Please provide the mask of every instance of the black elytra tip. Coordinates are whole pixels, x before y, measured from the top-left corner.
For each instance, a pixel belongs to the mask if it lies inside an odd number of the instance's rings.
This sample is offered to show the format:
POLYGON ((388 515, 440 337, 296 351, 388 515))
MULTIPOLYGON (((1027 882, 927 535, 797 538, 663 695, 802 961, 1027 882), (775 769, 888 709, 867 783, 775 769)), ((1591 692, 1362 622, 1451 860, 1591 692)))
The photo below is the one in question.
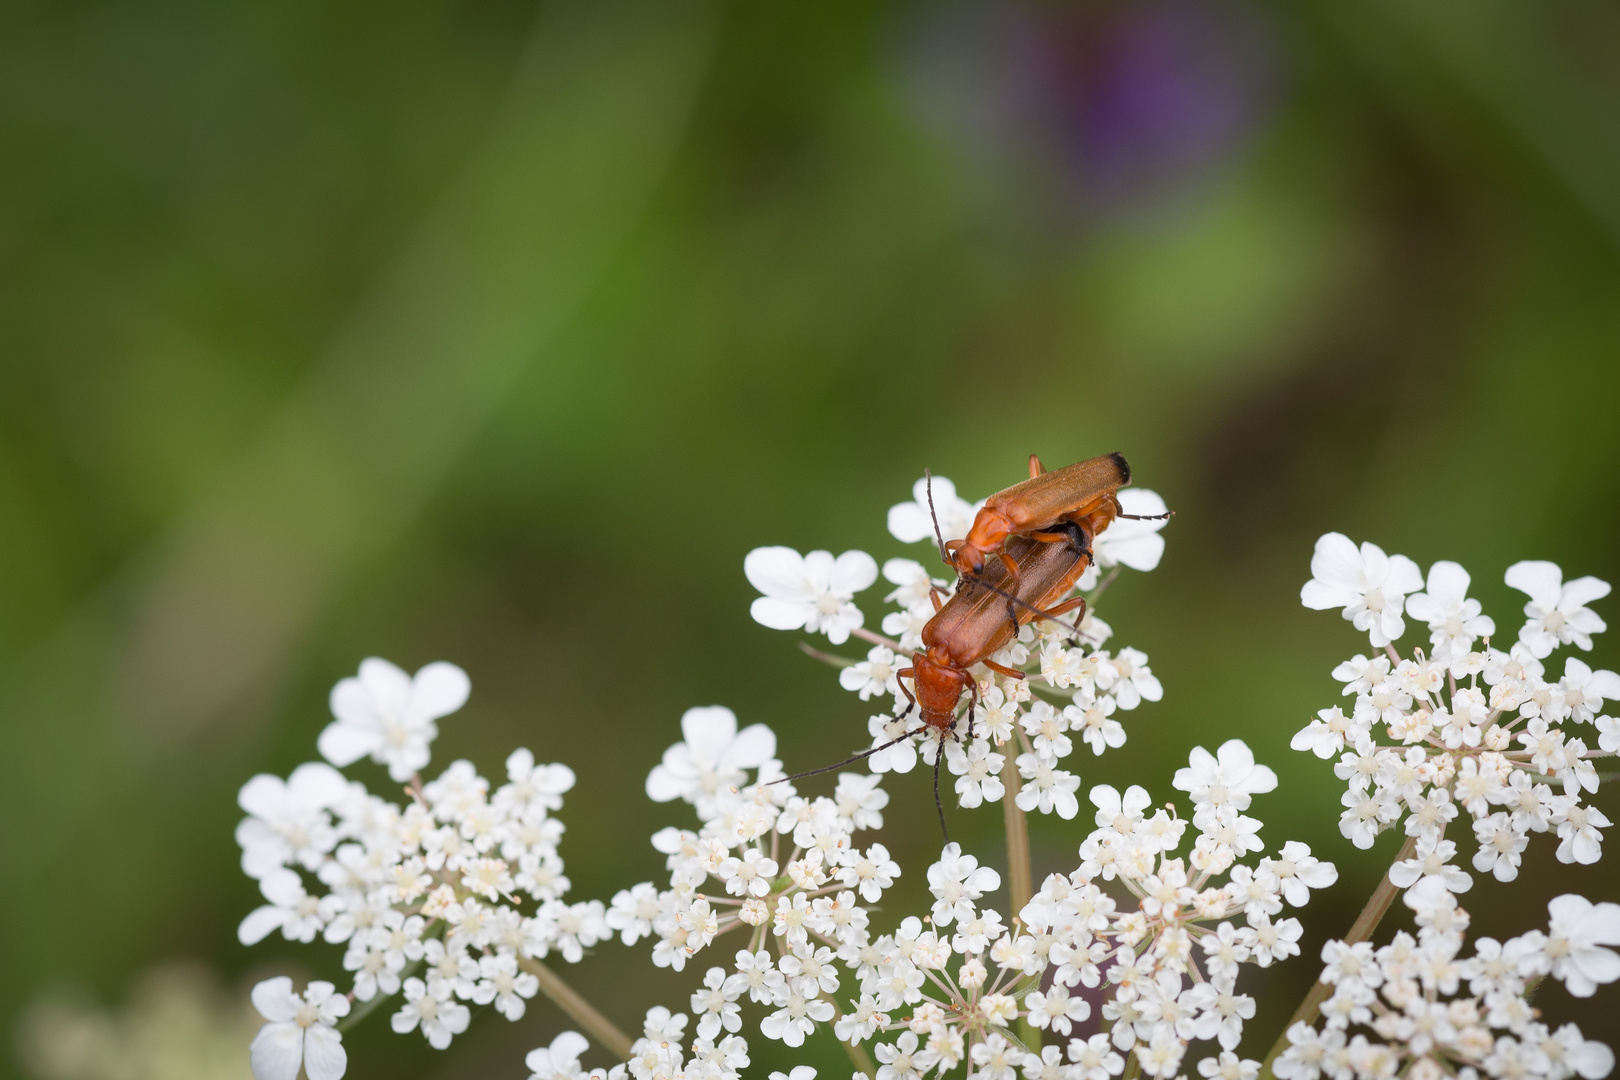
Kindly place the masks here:
POLYGON ((1121 486, 1128 485, 1131 481, 1131 469, 1128 462, 1122 453, 1116 451, 1109 455, 1121 474, 1121 486))

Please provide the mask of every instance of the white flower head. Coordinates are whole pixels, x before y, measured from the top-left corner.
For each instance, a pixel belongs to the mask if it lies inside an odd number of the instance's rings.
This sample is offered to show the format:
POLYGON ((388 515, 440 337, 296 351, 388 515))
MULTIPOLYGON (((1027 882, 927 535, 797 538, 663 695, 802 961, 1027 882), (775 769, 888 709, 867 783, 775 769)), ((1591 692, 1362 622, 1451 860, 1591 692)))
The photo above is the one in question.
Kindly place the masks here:
POLYGON ((463 670, 450 662, 434 662, 420 669, 413 678, 387 660, 369 658, 361 663, 358 676, 340 680, 331 693, 330 706, 336 720, 319 735, 318 749, 329 762, 341 768, 369 755, 373 760, 388 767, 391 779, 403 783, 430 761, 430 744, 438 733, 434 721, 458 710, 467 700, 471 684, 463 670))
POLYGON ((958 496, 954 483, 943 476, 933 476, 931 482, 931 491, 934 514, 929 513, 930 482, 927 477, 918 480, 913 487, 913 500, 895 505, 889 510, 887 522, 890 533, 903 543, 913 543, 925 540, 935 541, 934 521, 936 514, 940 533, 946 541, 965 538, 982 503, 970 503, 958 496))
POLYGON ((679 798, 695 805, 732 786, 740 786, 746 779, 745 769, 758 768, 774 756, 776 748, 775 734, 763 724, 754 724, 738 732, 736 714, 722 706, 689 708, 682 716, 681 724, 684 740, 667 748, 662 763, 652 770, 646 781, 647 794, 653 801, 666 802, 679 798))
POLYGON ((987 892, 1000 888, 1000 875, 992 868, 979 866, 975 856, 962 854, 959 843, 951 842, 943 848, 940 860, 929 867, 927 874, 930 890, 936 899, 932 909, 935 926, 947 926, 955 919, 970 920, 974 914, 973 902, 987 892))
POLYGON ((1381 648, 1399 638, 1404 631, 1402 616, 1406 596, 1423 587, 1422 573, 1416 564, 1404 556, 1387 556, 1378 546, 1365 542, 1359 548, 1342 533, 1326 533, 1317 541, 1311 565, 1313 578, 1301 589, 1301 602, 1308 608, 1319 610, 1342 608, 1344 617, 1359 630, 1368 631, 1373 646, 1381 648))
POLYGON ((318 761, 299 765, 286 781, 263 773, 249 780, 238 793, 238 805, 251 816, 241 822, 235 836, 243 850, 242 865, 245 874, 257 879, 294 861, 312 871, 318 869, 339 839, 326 811, 347 799, 349 782, 334 768, 318 761))
POLYGON ((1584 650, 1592 649, 1591 635, 1606 630, 1606 623, 1585 605, 1610 594, 1610 584, 1595 577, 1585 576, 1564 584, 1561 570, 1556 564, 1546 561, 1522 561, 1509 567, 1505 575, 1505 583, 1530 597, 1524 609, 1527 620, 1518 637, 1538 659, 1546 657, 1559 646, 1572 643, 1584 650))
POLYGON ((1483 605, 1477 600, 1466 596, 1471 577, 1461 565, 1450 561, 1439 561, 1430 567, 1425 592, 1414 593, 1406 602, 1406 611, 1415 618, 1425 621, 1430 629, 1434 659, 1444 662, 1463 658, 1471 651, 1477 638, 1494 635, 1494 621, 1481 613, 1483 605))
POLYGON ((1242 740, 1232 739, 1222 744, 1214 756, 1202 747, 1195 747, 1189 757, 1190 767, 1177 770, 1173 780, 1173 786, 1188 793, 1196 804, 1217 807, 1228 807, 1240 811, 1248 809, 1252 795, 1267 793, 1275 789, 1278 782, 1276 774, 1269 767, 1255 763, 1252 752, 1242 740))
POLYGON ((346 1071, 346 1054, 334 1025, 349 1012, 350 1004, 328 981, 311 981, 302 995, 293 992, 291 979, 282 975, 256 984, 251 995, 254 1006, 268 1021, 252 1042, 249 1059, 256 1080, 295 1080, 302 1065, 310 1080, 338 1080, 346 1071))
POLYGON ((803 556, 791 548, 777 546, 753 549, 745 558, 744 571, 748 581, 764 595, 752 601, 751 616, 758 622, 772 629, 787 630, 803 629, 812 633, 823 632, 832 644, 842 644, 865 621, 861 611, 853 602, 854 595, 874 584, 879 569, 871 556, 861 551, 848 551, 836 557, 826 551, 812 551, 803 556))
POLYGON ((1550 921, 1545 950, 1550 961, 1552 974, 1563 981, 1571 994, 1580 997, 1592 997, 1598 985, 1620 980, 1620 955, 1603 945, 1620 945, 1620 903, 1594 903, 1576 894, 1563 894, 1548 903, 1550 921))

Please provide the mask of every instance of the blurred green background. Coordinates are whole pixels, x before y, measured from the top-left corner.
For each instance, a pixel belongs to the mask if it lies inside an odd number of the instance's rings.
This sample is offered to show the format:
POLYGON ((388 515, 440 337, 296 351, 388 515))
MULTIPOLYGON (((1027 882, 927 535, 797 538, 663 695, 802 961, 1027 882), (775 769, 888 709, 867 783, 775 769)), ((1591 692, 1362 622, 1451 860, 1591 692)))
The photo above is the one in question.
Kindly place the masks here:
MULTIPOLYGON (((1124 643, 1147 651, 1167 696, 1130 714, 1125 748, 1079 762, 1085 784, 1144 782, 1161 800, 1190 747, 1242 736, 1283 779, 1257 806, 1272 844, 1299 837, 1342 867, 1342 885, 1307 909, 1307 956, 1248 981, 1263 1003, 1244 1050, 1259 1058, 1310 979, 1321 938, 1345 930, 1399 840, 1359 853, 1338 836, 1330 766, 1287 749, 1288 736, 1339 695, 1327 672, 1365 642, 1335 615, 1298 606, 1315 536, 1333 528, 1428 562, 1462 560, 1505 638, 1521 621, 1501 571, 1523 557, 1619 579, 1620 11, 1591 2, 903 3, 731 4, 670 0, 217 4, 188 0, 63 4, 17 0, 0 10, 0 889, 0 1030, 8 1042, 27 1003, 67 990, 117 1008, 175 959, 203 965, 226 1012, 254 973, 339 974, 340 948, 235 942, 257 890, 236 869, 234 792, 247 777, 311 759, 331 684, 373 653, 410 667, 451 658, 473 676, 470 706, 443 724, 436 762, 467 755, 491 776, 518 743, 578 771, 563 851, 578 897, 604 897, 661 869, 645 839, 672 811, 646 803, 641 787, 688 705, 722 703, 777 730, 790 768, 863 743, 866 709, 782 635, 751 622, 741 557, 761 543, 904 554, 883 521, 927 465, 976 498, 1018 480, 1032 450, 1052 465, 1118 448, 1177 511, 1162 568, 1118 583, 1101 610, 1124 643)), ((381 1014, 346 1038, 354 1076, 521 1077, 521 1053, 552 1038, 560 1016, 539 1001, 519 1025, 483 1014, 445 1055, 390 1033, 381 1014)), ((1620 899, 1616 862, 1566 869, 1539 837, 1515 886, 1483 882, 1464 900, 1481 932, 1507 935, 1544 923, 1548 895, 1620 899)), ((683 1009, 690 984, 614 943, 569 974, 626 1027, 654 1002, 683 1009)), ((909 871, 889 914, 912 907, 936 836, 924 775, 893 780, 888 839, 909 871)), ((1071 865, 1082 823, 1034 822, 1037 872, 1071 865)), ((1615 997, 1577 1003, 1549 987, 1538 1003, 1602 1036, 1615 997)), ((992 863, 1002 858, 998 809, 954 818, 960 837, 992 863)), ((803 1053, 841 1076, 846 1061, 824 1032, 803 1053)), ((759 1038, 756 1070, 796 1057, 759 1038)), ((1600 641, 1593 666, 1620 666, 1613 641, 1600 641)))

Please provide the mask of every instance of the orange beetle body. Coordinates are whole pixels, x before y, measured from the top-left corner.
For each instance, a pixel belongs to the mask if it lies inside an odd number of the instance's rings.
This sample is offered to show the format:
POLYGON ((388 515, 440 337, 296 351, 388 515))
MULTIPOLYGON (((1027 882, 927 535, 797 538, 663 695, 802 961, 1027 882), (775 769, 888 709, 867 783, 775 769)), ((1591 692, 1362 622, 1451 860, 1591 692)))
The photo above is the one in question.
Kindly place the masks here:
POLYGON ((1006 538, 1004 548, 1010 567, 999 561, 989 564, 982 575, 963 578, 959 591, 940 607, 922 630, 923 649, 913 655, 912 665, 897 674, 912 681, 915 693, 905 692, 919 710, 924 726, 943 737, 954 725, 961 694, 974 688, 969 669, 980 662, 1008 677, 1023 678, 1023 673, 990 661, 989 657, 1009 643, 1022 625, 1040 617, 1053 618, 1084 605, 1083 598, 1064 599, 1090 564, 1091 540, 1114 519, 1113 512, 1105 512, 1061 525, 1068 543, 1046 543, 1016 534, 1006 538))
POLYGON ((1061 527, 1066 523, 1086 527, 1092 536, 1106 528, 1121 511, 1115 492, 1131 482, 1130 466, 1118 452, 1098 456, 1048 473, 1034 454, 1030 459, 1030 478, 990 497, 979 511, 966 538, 945 544, 950 562, 963 578, 984 575, 987 556, 997 555, 1002 565, 1016 578, 1019 574, 1016 558, 1006 549, 1010 537, 1027 536, 1044 543, 1075 542, 1072 532, 1061 527))

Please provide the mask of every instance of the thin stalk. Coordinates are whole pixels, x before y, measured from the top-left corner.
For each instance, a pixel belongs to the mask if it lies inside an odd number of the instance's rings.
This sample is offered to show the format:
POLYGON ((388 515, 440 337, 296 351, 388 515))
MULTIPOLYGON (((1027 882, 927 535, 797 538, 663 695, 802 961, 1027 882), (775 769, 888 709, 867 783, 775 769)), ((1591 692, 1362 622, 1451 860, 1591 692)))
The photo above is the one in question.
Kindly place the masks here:
MULTIPOLYGON (((1369 939, 1388 910, 1400 889, 1391 882, 1387 871, 1343 940, 1349 946, 1369 939)), ((1331 994, 1332 986, 1318 980, 1290 1018, 1262 1064, 1261 1076, 1275 1077, 1272 1067, 1276 1058, 1289 1047, 1287 1031, 1300 1021, 1311 1025, 1318 1018, 1321 1006, 1331 994)), ((1412 858, 1418 845, 1416 836, 1407 839, 1393 861, 1398 862, 1412 858)))
MULTIPOLYGON (((362 1003, 351 1011, 335 1028, 340 1033, 345 1033, 355 1027, 367 1016, 395 995, 383 993, 379 990, 370 1001, 362 1003)), ((401 982, 412 975, 421 965, 421 961, 412 961, 400 973, 401 982)))
MULTIPOLYGON (((1002 774, 1004 814, 1008 856, 1008 882, 1010 901, 1009 921, 1017 918, 1032 896, 1032 873, 1026 813, 1015 803, 1021 788, 1021 776, 1015 763, 1017 746, 1007 746, 1002 774)), ((1018 1029, 1020 1038, 1029 1049, 1039 1051, 1041 1044, 1040 1032, 1024 1017, 1019 1020, 1018 1029)))
POLYGON ((1005 789, 1003 796, 1005 829, 1007 842, 1010 908, 1009 918, 1017 918, 1032 896, 1032 875, 1026 813, 1015 802, 1021 788, 1021 776, 1015 762, 1015 755, 1009 751, 1006 755, 1001 778, 1005 789))
POLYGON ((859 661, 843 657, 821 651, 801 641, 798 646, 805 654, 818 661, 839 668, 851 667, 859 661))
POLYGON ((898 654, 903 654, 907 651, 896 641, 860 627, 850 629, 851 635, 860 638, 873 644, 882 645, 887 647, 898 654))
POLYGON ((526 958, 519 961, 524 969, 537 977, 541 991, 568 1016, 577 1023, 596 1041, 606 1048, 620 1061, 627 1061, 631 1055, 632 1040, 592 1006, 548 966, 536 960, 526 958))

